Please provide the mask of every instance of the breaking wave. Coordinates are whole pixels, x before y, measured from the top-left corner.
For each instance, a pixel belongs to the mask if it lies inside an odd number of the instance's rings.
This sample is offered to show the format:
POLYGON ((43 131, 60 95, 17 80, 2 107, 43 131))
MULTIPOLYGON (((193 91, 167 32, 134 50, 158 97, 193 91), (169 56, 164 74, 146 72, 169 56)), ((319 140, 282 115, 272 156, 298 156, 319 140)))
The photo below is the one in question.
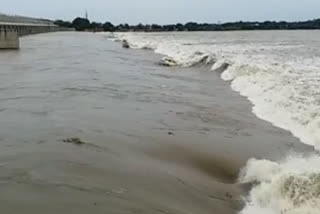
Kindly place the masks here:
POLYGON ((248 162, 246 167, 242 171, 239 181, 242 183, 252 183, 254 186, 250 192, 249 196, 246 200, 246 206, 239 214, 320 214, 320 157, 316 155, 305 157, 293 155, 282 161, 278 162, 274 162, 266 160, 259 160, 253 159, 248 162))
MULTIPOLYGON (((231 83, 231 88, 249 99, 253 105, 253 112, 259 117, 277 126, 290 131, 304 143, 314 146, 316 150, 320 150, 320 44, 320 40, 308 39, 302 31, 294 34, 276 32, 276 35, 267 35, 273 32, 267 32, 258 34, 242 32, 237 35, 237 33, 167 33, 163 34, 157 33, 148 34, 144 33, 136 33, 116 34, 118 39, 127 41, 131 48, 151 49, 165 56, 161 61, 160 65, 186 67, 202 65, 212 65, 211 71, 219 73, 222 79, 231 83)), ((249 160, 245 168, 240 172, 239 183, 249 183, 253 186, 248 197, 244 199, 246 204, 240 214, 320 214, 320 156, 315 154, 308 157, 296 155, 291 155, 279 162, 253 159, 249 160)))
POLYGON ((172 67, 175 66, 181 66, 188 67, 206 65, 211 65, 215 63, 216 61, 216 59, 212 56, 208 54, 204 54, 200 52, 195 52, 191 58, 190 61, 181 63, 181 62, 175 60, 174 58, 170 57, 163 57, 159 63, 161 65, 172 67))
POLYGON ((314 146, 318 150, 320 146, 320 73, 318 69, 320 66, 320 57, 316 58, 309 50, 313 44, 303 46, 294 40, 290 43, 287 38, 283 38, 284 41, 265 41, 251 42, 256 38, 251 38, 241 41, 223 37, 223 33, 220 38, 213 34, 215 37, 203 38, 203 34, 151 33, 121 33, 115 35, 118 39, 127 41, 131 48, 150 49, 165 56, 158 64, 168 66, 179 66, 186 67, 204 65, 212 65, 212 71, 220 72, 223 80, 231 82, 231 88, 249 99, 253 105, 253 112, 260 118, 270 122, 274 125, 290 131, 295 136, 305 143, 314 146))

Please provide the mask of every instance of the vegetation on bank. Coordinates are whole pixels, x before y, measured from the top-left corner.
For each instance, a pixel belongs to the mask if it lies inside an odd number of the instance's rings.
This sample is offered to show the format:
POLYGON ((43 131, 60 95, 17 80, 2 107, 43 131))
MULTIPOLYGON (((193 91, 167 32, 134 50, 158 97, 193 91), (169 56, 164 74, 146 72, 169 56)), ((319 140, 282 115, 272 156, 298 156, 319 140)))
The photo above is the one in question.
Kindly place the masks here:
POLYGON ((320 29, 320 19, 316 19, 307 21, 295 22, 288 22, 282 21, 278 22, 274 21, 256 22, 243 22, 243 21, 218 24, 199 23, 193 22, 189 22, 185 24, 177 23, 179 24, 164 25, 160 25, 154 24, 150 25, 146 24, 131 25, 127 24, 114 25, 110 22, 102 23, 95 22, 91 22, 87 19, 78 17, 71 22, 60 20, 54 22, 61 27, 72 27, 79 31, 108 31, 112 32, 117 31, 121 32, 132 31, 158 32, 163 31, 217 31, 240 30, 286 30, 309 29, 320 29))

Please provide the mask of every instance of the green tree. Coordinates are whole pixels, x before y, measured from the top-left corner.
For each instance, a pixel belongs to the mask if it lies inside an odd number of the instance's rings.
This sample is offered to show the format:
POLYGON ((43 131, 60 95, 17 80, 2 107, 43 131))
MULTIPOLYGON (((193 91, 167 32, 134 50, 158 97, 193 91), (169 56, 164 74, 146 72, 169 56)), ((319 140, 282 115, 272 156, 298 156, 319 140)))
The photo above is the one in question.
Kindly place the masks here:
POLYGON ((178 23, 178 25, 177 23, 175 27, 177 31, 183 31, 184 29, 184 25, 180 23, 178 23))
POLYGON ((79 18, 77 18, 72 22, 72 26, 78 31, 83 31, 90 28, 90 21, 88 19, 77 17, 79 18))
POLYGON ((68 27, 66 28, 72 27, 72 23, 68 21, 59 20, 55 20, 57 21, 54 21, 54 24, 59 26, 60 27, 68 27))
POLYGON ((102 28, 102 24, 97 22, 93 22, 90 24, 90 28, 96 30, 94 29, 98 29, 102 28))
POLYGON ((109 22, 105 22, 107 23, 104 23, 102 27, 103 27, 104 31, 107 31, 112 32, 116 29, 115 28, 113 24, 109 22))

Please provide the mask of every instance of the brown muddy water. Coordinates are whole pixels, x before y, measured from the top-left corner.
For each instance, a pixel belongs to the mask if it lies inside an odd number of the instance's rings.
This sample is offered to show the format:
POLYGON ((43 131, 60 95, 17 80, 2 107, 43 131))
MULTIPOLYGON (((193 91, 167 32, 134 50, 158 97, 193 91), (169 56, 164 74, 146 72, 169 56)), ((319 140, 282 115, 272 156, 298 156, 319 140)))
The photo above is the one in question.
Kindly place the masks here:
POLYGON ((104 35, 85 33, 52 33, 25 37, 21 39, 21 51, 1 51, 0 57, 0 204, 2 213, 23 213, 28 214, 49 213, 132 213, 213 214, 237 213, 241 206, 241 195, 245 195, 244 188, 237 184, 237 178, 239 171, 250 157, 275 159, 284 156, 288 150, 304 150, 309 149, 285 131, 275 128, 270 124, 256 118, 251 112, 250 103, 231 90, 228 83, 221 80, 218 73, 210 72, 207 67, 177 68, 160 67, 157 63, 162 57, 150 51, 122 49, 121 45, 107 40, 104 35))

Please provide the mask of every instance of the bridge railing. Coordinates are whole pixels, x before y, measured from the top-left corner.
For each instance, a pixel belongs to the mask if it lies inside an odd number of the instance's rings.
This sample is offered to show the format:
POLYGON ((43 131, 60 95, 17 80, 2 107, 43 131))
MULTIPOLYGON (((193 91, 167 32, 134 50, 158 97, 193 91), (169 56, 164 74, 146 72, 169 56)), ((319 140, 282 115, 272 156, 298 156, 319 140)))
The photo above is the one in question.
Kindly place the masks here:
POLYGON ((34 18, 22 16, 14 16, 3 14, 0 13, 0 22, 7 23, 24 23, 40 25, 54 25, 54 24, 51 20, 43 19, 34 18))

